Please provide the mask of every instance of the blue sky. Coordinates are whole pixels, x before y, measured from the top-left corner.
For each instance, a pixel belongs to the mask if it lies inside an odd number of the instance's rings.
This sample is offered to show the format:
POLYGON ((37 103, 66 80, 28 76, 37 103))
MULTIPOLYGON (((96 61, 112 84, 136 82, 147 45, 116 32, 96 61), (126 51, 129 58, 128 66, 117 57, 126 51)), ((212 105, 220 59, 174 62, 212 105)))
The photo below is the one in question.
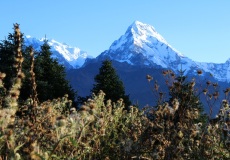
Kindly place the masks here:
POLYGON ((22 32, 26 35, 30 35, 37 38, 41 38, 45 36, 70 45, 78 47, 83 50, 87 51, 91 55, 96 56, 105 50, 109 48, 113 41, 117 39, 124 34, 127 28, 136 20, 152 25, 166 40, 172 46, 186 56, 194 60, 202 62, 210 62, 223 63, 230 57, 230 0, 191 0, 193 1, 185 0, 95 0, 68 0, 64 1, 58 0, 41 0, 37 1, 27 0, 0 0, 0 40, 3 40, 8 33, 12 33, 13 23, 19 23, 22 32))

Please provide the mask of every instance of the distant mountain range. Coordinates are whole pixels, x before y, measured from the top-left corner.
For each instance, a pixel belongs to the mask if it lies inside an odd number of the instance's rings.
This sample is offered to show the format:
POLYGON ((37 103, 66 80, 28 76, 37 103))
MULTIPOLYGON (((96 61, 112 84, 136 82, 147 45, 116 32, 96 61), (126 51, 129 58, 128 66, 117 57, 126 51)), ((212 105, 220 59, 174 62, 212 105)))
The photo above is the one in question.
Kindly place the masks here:
MULTIPOLYGON (((162 70, 169 69, 177 73, 181 69, 185 70, 185 74, 192 78, 197 77, 197 70, 203 70, 203 75, 199 77, 205 87, 205 80, 208 79, 220 83, 223 87, 227 87, 230 80, 230 58, 224 63, 219 64, 215 63, 196 62, 182 54, 175 49, 155 30, 153 26, 136 21, 130 25, 124 35, 122 35, 119 39, 114 41, 108 50, 106 50, 95 58, 87 54, 87 52, 83 51, 76 47, 71 47, 66 44, 61 43, 51 39, 48 42, 53 52, 53 57, 58 59, 59 63, 63 64, 67 69, 67 77, 80 96, 85 96, 90 94, 90 90, 94 82, 94 76, 98 73, 98 69, 104 59, 111 59, 125 85, 126 93, 130 95, 132 101, 137 102, 142 106, 147 104, 152 105, 153 99, 150 86, 148 84, 145 78, 146 74, 152 74, 159 82, 163 82, 164 78, 159 76, 162 72, 162 70)), ((38 39, 27 36, 25 38, 25 44, 34 46, 35 49, 39 49, 39 47, 43 42, 44 39, 38 39)), ((214 109, 215 114, 219 108, 214 109)))
MULTIPOLYGON (((64 43, 61 43, 56 41, 52 39, 47 39, 52 51, 53 52, 52 56, 53 58, 57 58, 59 63, 64 65, 67 69, 78 68, 82 66, 87 58, 94 58, 86 53, 88 52, 86 52, 81 50, 77 47, 72 47, 64 43)), ((24 39, 26 47, 27 46, 31 45, 33 46, 35 50, 40 50, 40 46, 44 43, 45 38, 37 39, 33 37, 29 36, 25 36, 24 39)))
MULTIPOLYGON (((122 35, 119 39, 114 41, 108 50, 106 50, 99 55, 96 59, 100 60, 101 59, 109 58, 116 61, 121 62, 126 62, 131 65, 145 66, 152 67, 157 66, 170 69, 176 72, 182 68, 186 70, 186 72, 194 72, 198 69, 211 73, 218 81, 226 82, 230 82, 230 58, 224 63, 219 63, 221 64, 214 63, 196 62, 182 54, 175 49, 155 30, 153 26, 137 21, 130 25, 124 35, 122 35)), ((58 59, 61 64, 65 65, 67 69, 80 68, 84 65, 86 59, 93 59, 93 56, 88 55, 86 51, 82 51, 76 47, 72 47, 64 43, 58 42, 52 39, 48 39, 48 42, 53 52, 53 57, 58 59)), ((25 44, 34 46, 35 49, 39 49, 39 47, 43 42, 45 38, 39 39, 33 38, 30 36, 25 36, 25 44)))

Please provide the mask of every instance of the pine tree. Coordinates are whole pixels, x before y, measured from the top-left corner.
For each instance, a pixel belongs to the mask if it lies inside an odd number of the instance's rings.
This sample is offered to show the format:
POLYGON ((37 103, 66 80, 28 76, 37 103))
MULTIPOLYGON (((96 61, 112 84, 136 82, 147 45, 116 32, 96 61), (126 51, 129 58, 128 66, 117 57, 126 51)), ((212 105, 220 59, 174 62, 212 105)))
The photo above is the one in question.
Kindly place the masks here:
MULTIPOLYGON (((51 57, 52 53, 49 46, 46 40, 41 47, 40 51, 35 52, 35 66, 34 70, 36 78, 37 86, 38 97, 40 101, 62 97, 66 94, 70 95, 68 99, 75 101, 75 94, 74 90, 70 87, 69 82, 64 78, 66 77, 65 72, 65 68, 52 58, 51 57)), ((3 84, 5 88, 1 88, 0 93, 2 95, 6 94, 4 90, 8 90, 12 85, 12 81, 13 77, 15 77, 17 72, 14 66, 16 61, 15 56, 17 49, 18 49, 16 41, 16 33, 9 33, 8 38, 0 42, 0 72, 7 74, 3 81, 3 84)), ((22 71, 26 76, 23 82, 20 94, 20 101, 24 101, 24 100, 28 99, 31 94, 31 90, 32 86, 30 77, 30 68, 31 64, 30 59, 31 59, 30 54, 31 46, 27 47, 24 44, 23 38, 23 34, 21 34, 21 46, 21 50, 23 57, 22 71)))
POLYGON ((30 59, 31 59, 30 55, 30 51, 32 48, 32 46, 31 46, 26 47, 25 45, 23 52, 24 61, 22 67, 24 68, 22 68, 25 75, 25 77, 23 81, 23 84, 21 90, 20 96, 20 100, 23 101, 27 99, 28 99, 29 96, 30 98, 31 92, 32 91, 31 88, 32 88, 31 83, 31 78, 30 69, 31 63, 30 59))
MULTIPOLYGON (((75 92, 70 86, 68 82, 65 78, 65 70, 64 66, 58 64, 57 60, 51 58, 52 53, 49 46, 46 40, 42 46, 41 45, 41 50, 36 52, 35 53, 36 60, 35 61, 35 73, 37 83, 37 87, 38 97, 40 101, 42 101, 55 98, 62 97, 66 94, 68 94, 70 100, 75 100, 75 92)), ((16 71, 14 67, 14 57, 16 46, 15 38, 15 33, 9 33, 8 38, 0 42, 0 72, 7 74, 3 81, 5 89, 9 91, 9 87, 12 86, 12 78, 15 77, 16 71)), ((22 52, 24 60, 23 62, 22 69, 26 76, 24 80, 23 79, 23 84, 21 89, 20 100, 22 101, 27 99, 31 94, 30 71, 30 46, 28 47, 24 46, 23 39, 23 34, 21 35, 22 43, 22 52)), ((3 91, 0 93, 3 94, 3 91)))
POLYGON ((99 70, 99 74, 96 75, 94 79, 95 81, 95 83, 93 88, 91 91, 96 94, 101 90, 106 94, 105 96, 105 100, 111 99, 114 103, 115 102, 121 98, 123 99, 126 107, 128 107, 131 103, 128 95, 125 95, 125 90, 123 84, 112 65, 112 62, 108 60, 106 60, 102 62, 102 65, 100 69, 99 70))
POLYGON ((50 47, 47 40, 45 40, 43 45, 41 46, 41 50, 37 53, 35 61, 35 66, 34 71, 36 75, 38 97, 40 101, 44 101, 44 100, 56 98, 64 96, 64 94, 68 94, 69 95, 69 99, 74 100, 75 94, 75 93, 71 87, 70 87, 69 83, 65 78, 66 75, 64 66, 60 65, 57 60, 51 57, 52 53, 50 50, 50 47))

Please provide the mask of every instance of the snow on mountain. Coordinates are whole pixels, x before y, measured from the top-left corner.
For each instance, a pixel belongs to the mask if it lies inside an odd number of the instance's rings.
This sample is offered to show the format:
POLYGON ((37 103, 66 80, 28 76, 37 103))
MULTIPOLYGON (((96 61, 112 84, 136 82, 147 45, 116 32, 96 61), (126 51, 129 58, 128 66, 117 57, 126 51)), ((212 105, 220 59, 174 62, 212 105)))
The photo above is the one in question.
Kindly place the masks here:
MULTIPOLYGON (((173 70, 174 72, 178 72, 181 68, 187 73, 195 73, 199 69, 203 70, 203 72, 208 72, 212 74, 218 81, 230 82, 230 59, 223 63, 219 64, 213 63, 197 62, 185 56, 172 47, 155 29, 153 26, 137 21, 130 25, 124 35, 122 35, 119 39, 114 41, 108 50, 101 53, 96 59, 98 60, 108 58, 121 62, 126 62, 132 65, 144 66, 155 67, 161 67, 173 70)), ((93 58, 85 52, 76 47, 72 47, 66 44, 58 42, 52 39, 48 39, 48 43, 51 47, 53 53, 52 57, 58 59, 59 63, 63 64, 67 68, 78 68, 83 67, 85 63, 87 58, 93 58)), ((36 50, 40 50, 40 47, 43 43, 44 39, 37 39, 30 36, 25 36, 25 45, 32 45, 36 50)))
POLYGON ((212 74, 214 78, 215 77, 218 81, 226 82, 230 82, 230 59, 228 60, 224 63, 209 63, 201 62, 197 62, 198 66, 204 70, 206 72, 208 72, 212 74))
POLYGON ((176 71, 182 66, 178 64, 183 64, 183 68, 187 69, 187 67, 196 66, 196 63, 190 59, 184 56, 167 43, 167 41, 158 33, 156 31, 151 25, 146 24, 136 21, 130 26, 129 26, 127 30, 123 36, 121 36, 118 40, 114 41, 110 48, 97 57, 100 58, 105 57, 109 57, 112 59, 122 62, 127 62, 133 65, 143 65, 154 66, 158 65, 164 68, 170 68, 176 71))
POLYGON ((181 68, 187 71, 184 73, 190 72, 195 73, 199 68, 205 72, 210 72, 217 80, 222 81, 226 81, 230 82, 230 58, 226 63, 220 64, 210 63, 196 62, 180 53, 170 45, 167 42, 152 26, 138 21, 135 21, 119 39, 113 42, 109 49, 105 51, 96 58, 99 59, 109 58, 121 62, 126 62, 132 65, 142 65, 151 67, 156 65, 173 70, 174 72, 178 72, 181 68))
MULTIPOLYGON (((53 53, 52 56, 53 58, 57 58, 59 63, 63 64, 66 68, 78 68, 82 66, 87 58, 92 58, 92 56, 89 56, 86 51, 81 51, 80 49, 76 47, 72 47, 64 43, 61 43, 52 39, 48 39, 48 44, 50 45, 52 53, 53 53)), ((38 39, 34 38, 30 36, 25 36, 24 40, 26 46, 32 45, 33 46, 35 50, 40 50, 40 46, 43 44, 45 39, 44 38, 38 39)))

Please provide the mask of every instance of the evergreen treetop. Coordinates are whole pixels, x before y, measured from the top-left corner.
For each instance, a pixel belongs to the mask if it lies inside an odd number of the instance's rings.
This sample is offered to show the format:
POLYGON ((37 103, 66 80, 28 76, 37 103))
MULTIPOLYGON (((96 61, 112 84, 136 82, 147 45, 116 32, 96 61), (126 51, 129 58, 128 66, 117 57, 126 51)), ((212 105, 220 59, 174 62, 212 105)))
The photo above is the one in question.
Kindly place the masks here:
POLYGON ((121 98, 122 98, 124 102, 126 107, 130 105, 131 103, 128 95, 125 95, 125 89, 123 83, 120 79, 112 65, 112 63, 110 60, 106 60, 102 62, 102 66, 100 67, 99 72, 95 77, 95 79, 94 77, 95 83, 92 90, 91 91, 96 94, 101 90, 106 94, 105 96, 105 100, 107 100, 109 99, 115 102, 121 98))
MULTIPOLYGON (((51 57, 52 53, 49 45, 47 39, 42 46, 40 51, 35 51, 35 62, 34 71, 36 78, 38 97, 40 101, 62 97, 66 94, 68 94, 70 99, 74 101, 75 99, 75 94, 74 90, 70 87, 69 82, 65 79, 66 75, 64 66, 60 65, 57 61, 51 57)), ((16 71, 14 67, 15 55, 16 46, 15 33, 9 33, 8 38, 0 42, 0 71, 6 74, 3 82, 6 89, 8 90, 11 85, 12 87, 12 77, 15 77, 16 71)), ((32 46, 25 46, 23 39, 23 34, 21 34, 21 51, 23 55, 23 60, 22 69, 26 77, 23 81, 23 84, 21 89, 20 100, 23 101, 27 99, 31 94, 30 73, 30 50, 32 46)))
POLYGON ((45 40, 43 45, 41 46, 41 50, 37 53, 35 62, 35 66, 34 71, 35 69, 36 78, 38 86, 37 88, 38 92, 38 98, 43 101, 44 100, 56 98, 64 96, 64 94, 68 94, 70 99, 74 101, 75 94, 73 90, 70 86, 68 81, 65 79, 66 75, 64 66, 59 64, 57 60, 51 57, 52 53, 50 49, 50 47, 47 40, 45 40))

